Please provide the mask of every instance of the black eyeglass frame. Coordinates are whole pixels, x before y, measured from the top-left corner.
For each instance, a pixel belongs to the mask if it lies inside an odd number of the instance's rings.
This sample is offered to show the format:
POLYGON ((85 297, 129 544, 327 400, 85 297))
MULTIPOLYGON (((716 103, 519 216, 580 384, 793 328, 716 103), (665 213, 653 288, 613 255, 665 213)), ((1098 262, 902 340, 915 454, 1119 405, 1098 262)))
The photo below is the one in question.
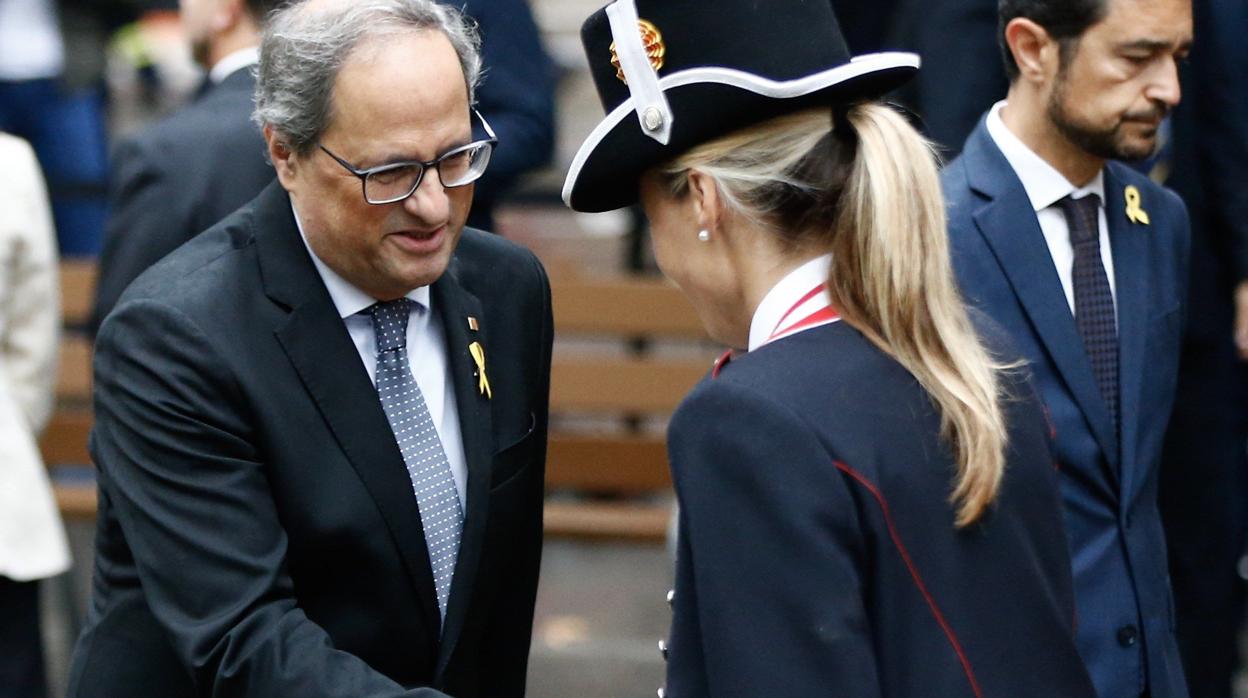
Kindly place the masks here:
POLYGON ((471 180, 448 186, 443 182, 439 165, 447 159, 475 148, 488 147, 491 151, 498 142, 497 136, 483 116, 474 108, 473 113, 480 121, 488 138, 453 148, 430 161, 409 161, 395 162, 364 169, 357 168, 318 142, 317 146, 346 170, 360 179, 362 196, 368 205, 385 205, 403 201, 412 196, 419 187, 430 168, 437 169, 439 182, 445 188, 457 188, 473 183, 484 174, 486 167, 471 180), (403 195, 379 201, 369 200, 367 193, 367 180, 370 176, 414 165, 420 166, 420 172, 410 190, 403 195))

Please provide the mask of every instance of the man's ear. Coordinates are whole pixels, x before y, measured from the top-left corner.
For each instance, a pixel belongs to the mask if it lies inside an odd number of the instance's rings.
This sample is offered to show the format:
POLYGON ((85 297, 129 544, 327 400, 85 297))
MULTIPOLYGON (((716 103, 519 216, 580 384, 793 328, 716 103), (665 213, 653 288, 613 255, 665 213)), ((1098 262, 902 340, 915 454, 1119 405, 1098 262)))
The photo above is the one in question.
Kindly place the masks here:
POLYGON ((295 154, 271 125, 264 125, 263 132, 266 143, 270 160, 274 167, 279 180, 285 189, 292 191, 296 184, 296 175, 300 164, 295 154))
POLYGON ((1030 19, 1019 17, 1010 21, 1005 28, 1004 36, 1008 47, 1019 69, 1020 78, 1032 83, 1041 84, 1048 82, 1055 72, 1059 59, 1060 46, 1049 34, 1046 29, 1030 19))
POLYGON ((694 168, 689 172, 688 179, 690 205, 693 206, 693 212, 699 228, 707 231, 714 235, 720 232, 723 201, 716 182, 711 176, 694 168))

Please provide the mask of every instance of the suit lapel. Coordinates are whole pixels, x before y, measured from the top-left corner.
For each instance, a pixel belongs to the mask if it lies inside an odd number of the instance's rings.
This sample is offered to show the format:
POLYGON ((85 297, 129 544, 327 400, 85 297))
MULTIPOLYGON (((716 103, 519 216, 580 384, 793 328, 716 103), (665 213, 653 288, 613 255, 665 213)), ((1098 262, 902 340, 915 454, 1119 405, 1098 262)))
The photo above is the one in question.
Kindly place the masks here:
POLYGON ((466 620, 480 558, 488 515, 489 489, 495 447, 489 398, 480 392, 477 366, 468 347, 474 342, 480 343, 485 351, 488 378, 489 345, 479 300, 461 285, 459 278, 459 259, 455 258, 444 274, 431 288, 435 311, 440 313, 446 337, 448 365, 453 383, 467 466, 467 479, 464 526, 448 606, 446 627, 443 632, 438 664, 438 676, 446 668, 466 620), (470 329, 469 317, 475 319, 477 330, 470 329))
POLYGON ((972 188, 989 198, 988 202, 974 213, 976 227, 997 259, 1027 316, 1082 413, 1112 470, 1118 470, 1118 442, 1108 409, 1097 387, 1090 363, 1036 216, 1021 183, 988 134, 983 121, 967 145, 967 170, 972 188))
MULTIPOLYGON (((1127 219, 1124 185, 1114 174, 1112 167, 1105 168, 1106 216, 1114 266, 1119 349, 1119 367, 1120 415, 1139 415, 1144 365, 1144 339, 1147 333, 1147 291, 1142 273, 1147 267, 1147 226, 1132 225, 1127 219)), ((1139 420, 1123 418, 1121 422, 1122 463, 1134 463, 1134 447, 1139 420)), ((1123 489, 1126 494, 1131 492, 1138 474, 1134 468, 1123 468, 1122 473, 1123 489)))
POLYGON ((275 334, 329 428, 378 507, 415 588, 432 644, 436 644, 440 630, 440 618, 423 529, 407 470, 378 397, 354 345, 307 253, 293 220, 288 197, 275 181, 262 195, 263 200, 257 207, 256 237, 263 281, 269 297, 290 310, 286 319, 275 328, 275 334))

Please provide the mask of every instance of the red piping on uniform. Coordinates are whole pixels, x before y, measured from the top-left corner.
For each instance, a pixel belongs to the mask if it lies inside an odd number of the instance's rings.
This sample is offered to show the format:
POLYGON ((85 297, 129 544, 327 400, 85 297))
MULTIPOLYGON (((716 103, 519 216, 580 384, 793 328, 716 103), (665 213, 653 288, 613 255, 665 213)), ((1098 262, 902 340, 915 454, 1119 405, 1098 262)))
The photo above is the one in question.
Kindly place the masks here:
POLYGON ((872 494, 880 506, 891 538, 920 593, 924 598, 935 618, 950 642, 964 670, 976 698, 982 698, 982 693, 969 661, 952 629, 949 625, 923 581, 921 576, 901 541, 893 522, 887 502, 881 492, 869 480, 853 469, 840 461, 833 461, 835 467, 855 480, 872 494))

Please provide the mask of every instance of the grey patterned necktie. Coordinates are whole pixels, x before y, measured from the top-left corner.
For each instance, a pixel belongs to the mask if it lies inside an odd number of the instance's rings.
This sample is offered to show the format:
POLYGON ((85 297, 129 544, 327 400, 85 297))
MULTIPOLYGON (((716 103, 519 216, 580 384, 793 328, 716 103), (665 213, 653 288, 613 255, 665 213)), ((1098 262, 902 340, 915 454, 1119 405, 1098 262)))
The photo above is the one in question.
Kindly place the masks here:
POLYGON ((1074 252, 1072 268, 1076 324, 1092 366, 1093 374, 1117 430, 1119 426, 1118 403, 1119 399, 1118 342, 1114 302, 1101 254, 1099 226, 1099 197, 1094 193, 1078 199, 1066 197, 1058 202, 1065 215, 1074 252))
POLYGON ((463 514, 450 465, 423 396, 410 369, 406 344, 407 327, 412 302, 404 297, 397 300, 378 303, 370 308, 377 347, 376 385, 382 405, 403 457, 415 493, 424 530, 440 613, 444 621, 462 532, 463 514))

